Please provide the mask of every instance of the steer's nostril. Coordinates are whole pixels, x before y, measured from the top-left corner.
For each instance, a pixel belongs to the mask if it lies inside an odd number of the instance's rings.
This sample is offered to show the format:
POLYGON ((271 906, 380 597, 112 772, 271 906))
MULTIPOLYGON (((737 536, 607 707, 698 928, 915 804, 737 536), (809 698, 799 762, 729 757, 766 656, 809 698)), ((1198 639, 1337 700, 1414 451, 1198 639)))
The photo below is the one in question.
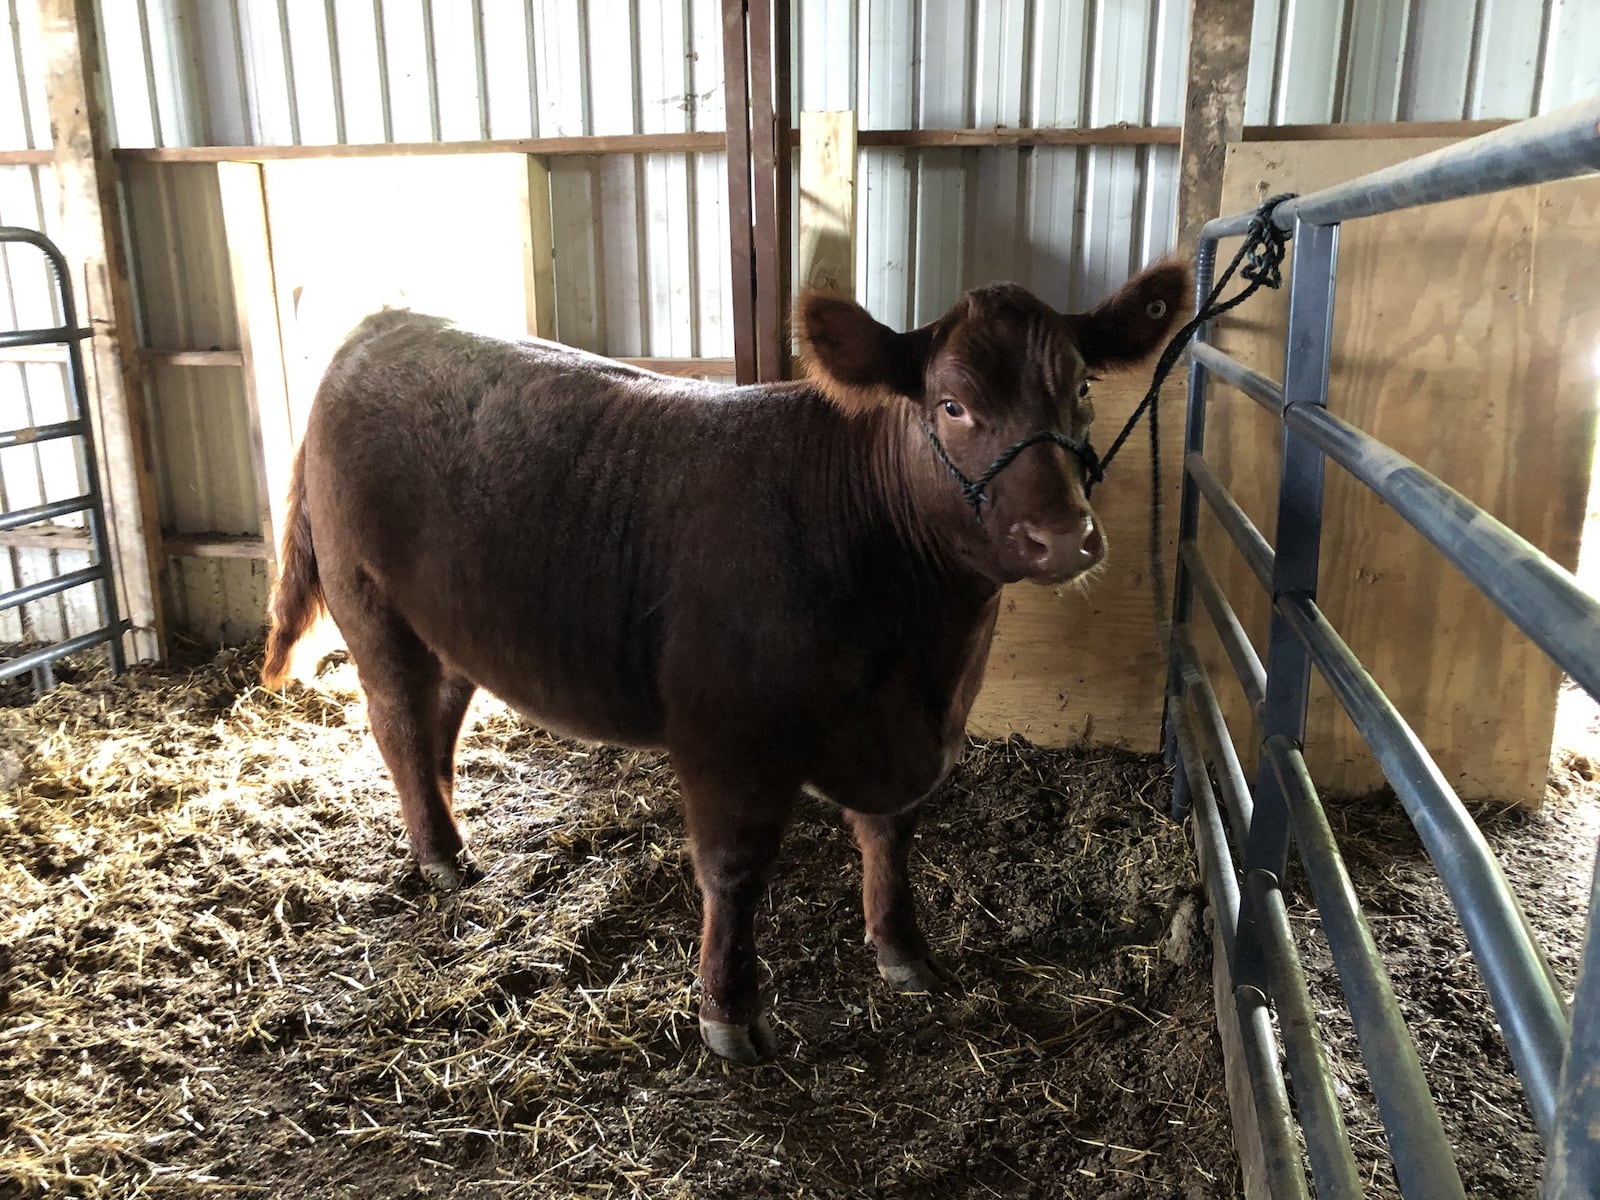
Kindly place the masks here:
POLYGON ((1052 556, 1053 548, 1048 535, 1041 530, 1031 525, 1023 525, 1022 530, 1024 550, 1027 556, 1037 562, 1044 562, 1052 556))
POLYGON ((1100 530, 1092 517, 1085 517, 1084 522, 1084 531, 1080 547, 1080 553, 1086 557, 1097 558, 1103 554, 1104 544, 1100 530))

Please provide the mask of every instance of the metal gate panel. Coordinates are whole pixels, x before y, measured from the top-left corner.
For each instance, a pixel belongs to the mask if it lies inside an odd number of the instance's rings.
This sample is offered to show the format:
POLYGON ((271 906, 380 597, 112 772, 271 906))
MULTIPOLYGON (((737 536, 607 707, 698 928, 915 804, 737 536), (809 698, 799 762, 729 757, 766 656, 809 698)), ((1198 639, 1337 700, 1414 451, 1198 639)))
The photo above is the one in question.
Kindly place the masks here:
POLYGON ((0 244, 32 245, 43 254, 52 272, 61 326, 0 331, 0 349, 64 345, 71 407, 68 420, 0 431, 0 449, 65 441, 76 444, 85 490, 79 495, 14 509, 0 508, 0 533, 41 525, 69 516, 82 513, 93 552, 93 562, 85 568, 58 573, 0 592, 0 612, 81 587, 93 587, 97 598, 100 622, 95 629, 27 650, 0 661, 0 681, 34 672, 36 689, 42 690, 54 684, 52 665, 63 657, 104 644, 115 672, 125 667, 122 637, 129 624, 118 617, 93 435, 88 415, 87 392, 80 343, 92 333, 77 324, 66 261, 53 242, 37 231, 0 225, 0 244))
MULTIPOLYGON (((1485 983, 1534 1121, 1547 1146, 1546 1197, 1600 1195, 1600 967, 1594 906, 1572 1014, 1491 849, 1428 751, 1316 605, 1324 471, 1329 460, 1364 484, 1425 537, 1563 670, 1600 699, 1600 604, 1544 553, 1413 462, 1327 411, 1339 229, 1348 220, 1600 170, 1600 100, 1584 102, 1282 204, 1267 218, 1294 242, 1283 384, 1240 364, 1198 335, 1191 358, 1166 728, 1168 758, 1176 767, 1175 808, 1192 814, 1208 897, 1221 924, 1228 987, 1236 1004, 1272 1196, 1308 1195, 1267 1006, 1275 1008, 1317 1196, 1363 1195, 1292 937, 1282 891, 1291 843, 1305 868, 1378 1104, 1403 1196, 1462 1197, 1463 1187, 1416 1052, 1301 753, 1312 669, 1323 677, 1378 760, 1444 883, 1485 983), (1212 471, 1204 455, 1207 389, 1212 376, 1242 391, 1280 419, 1283 440, 1276 527, 1270 544, 1212 471), (1265 667, 1200 552, 1196 536, 1203 501, 1273 602, 1265 667), (1189 629, 1197 594, 1255 715, 1259 763, 1254 784, 1247 780, 1189 629)), ((1247 233, 1255 213, 1207 223, 1197 255, 1197 294, 1202 304, 1212 290, 1218 241, 1247 233)))

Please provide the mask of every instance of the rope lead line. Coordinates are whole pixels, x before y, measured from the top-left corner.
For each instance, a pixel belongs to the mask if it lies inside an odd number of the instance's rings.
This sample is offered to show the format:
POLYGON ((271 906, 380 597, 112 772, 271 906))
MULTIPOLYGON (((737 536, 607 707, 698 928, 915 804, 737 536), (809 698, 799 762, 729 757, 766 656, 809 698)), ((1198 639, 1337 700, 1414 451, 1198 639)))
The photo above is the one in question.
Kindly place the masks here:
POLYGON ((1163 384, 1200 326, 1238 306, 1263 287, 1278 289, 1282 283, 1281 269, 1290 233, 1277 227, 1271 218, 1277 207, 1297 194, 1285 193, 1270 197, 1255 210, 1239 250, 1217 280, 1194 317, 1174 334, 1157 362, 1150 387, 1098 465, 1102 474, 1127 440, 1142 416, 1148 413, 1150 456, 1151 520, 1150 561, 1155 622, 1161 647, 1167 649, 1169 631, 1166 613, 1167 594, 1164 566, 1158 395, 1163 384), (1222 292, 1237 271, 1246 279, 1246 286, 1226 301, 1219 300, 1222 292))
POLYGON ((1150 387, 1099 463, 1101 469, 1108 467, 1144 414, 1150 411, 1153 433, 1155 428, 1155 406, 1160 389, 1189 342, 1202 324, 1236 307, 1262 287, 1277 289, 1282 285, 1281 268, 1290 234, 1278 229, 1271 218, 1278 205, 1296 197, 1296 193, 1283 193, 1267 200, 1255 210, 1241 246, 1194 317, 1174 334, 1157 363, 1150 387), (1219 303, 1220 293, 1240 267, 1247 284, 1235 297, 1219 303))

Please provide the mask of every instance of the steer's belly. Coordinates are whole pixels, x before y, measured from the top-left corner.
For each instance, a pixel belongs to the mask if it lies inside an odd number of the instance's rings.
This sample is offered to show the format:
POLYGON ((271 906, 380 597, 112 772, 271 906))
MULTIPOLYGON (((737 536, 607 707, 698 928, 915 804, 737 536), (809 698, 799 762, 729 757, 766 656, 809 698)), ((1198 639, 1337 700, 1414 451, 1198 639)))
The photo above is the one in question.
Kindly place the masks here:
POLYGON ((663 710, 647 665, 619 664, 616 654, 558 654, 538 645, 460 644, 468 638, 440 639, 434 647, 449 667, 496 696, 529 720, 550 732, 584 741, 640 748, 660 748, 663 744, 663 710))

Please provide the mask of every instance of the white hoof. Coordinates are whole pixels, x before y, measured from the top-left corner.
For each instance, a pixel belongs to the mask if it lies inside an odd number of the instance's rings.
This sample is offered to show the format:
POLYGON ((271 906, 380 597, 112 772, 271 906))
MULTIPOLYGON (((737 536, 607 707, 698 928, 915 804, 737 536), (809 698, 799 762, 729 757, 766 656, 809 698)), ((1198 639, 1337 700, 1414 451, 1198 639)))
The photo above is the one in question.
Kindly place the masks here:
POLYGON ((949 991, 956 987, 955 976, 930 956, 902 964, 878 964, 878 970, 884 979, 899 990, 911 993, 933 993, 949 991))
POLYGON ((478 876, 467 854, 463 852, 453 860, 440 860, 419 864, 420 872, 426 882, 437 891, 450 892, 457 890, 478 876))
POLYGON ((755 1065, 776 1054, 776 1039, 765 1015, 759 1015, 747 1025, 724 1022, 701 1016, 699 1020, 702 1039, 710 1050, 719 1056, 744 1065, 755 1065))

